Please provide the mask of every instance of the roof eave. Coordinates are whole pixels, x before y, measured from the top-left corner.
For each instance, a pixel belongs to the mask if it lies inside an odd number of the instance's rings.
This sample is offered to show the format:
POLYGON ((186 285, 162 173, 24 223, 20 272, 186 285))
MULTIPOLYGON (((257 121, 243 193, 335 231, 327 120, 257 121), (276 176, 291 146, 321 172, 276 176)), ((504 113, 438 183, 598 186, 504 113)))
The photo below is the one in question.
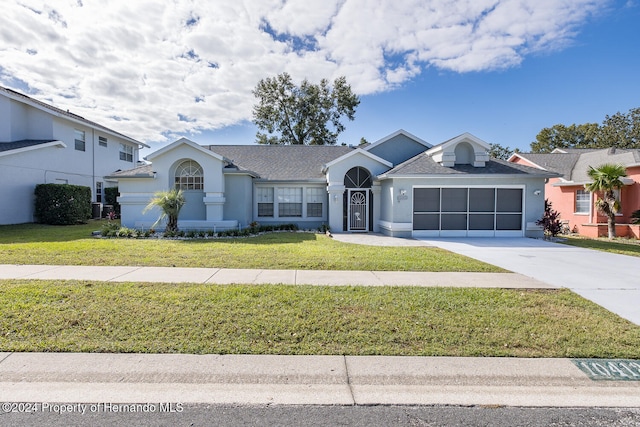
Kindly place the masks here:
POLYGON ((23 147, 4 151, 0 152, 0 157, 17 154, 21 153, 49 147, 64 148, 68 147, 64 142, 57 140, 49 142, 25 147, 23 147))

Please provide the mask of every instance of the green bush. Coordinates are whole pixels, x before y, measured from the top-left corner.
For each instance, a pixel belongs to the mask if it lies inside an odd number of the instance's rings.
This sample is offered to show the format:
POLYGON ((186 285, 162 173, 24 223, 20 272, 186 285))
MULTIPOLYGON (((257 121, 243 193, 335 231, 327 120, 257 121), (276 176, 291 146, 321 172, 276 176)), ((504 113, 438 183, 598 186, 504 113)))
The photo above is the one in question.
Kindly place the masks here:
POLYGON ((38 184, 35 188, 35 215, 39 223, 54 225, 71 225, 81 223, 86 223, 91 216, 91 191, 90 187, 65 184, 38 184))

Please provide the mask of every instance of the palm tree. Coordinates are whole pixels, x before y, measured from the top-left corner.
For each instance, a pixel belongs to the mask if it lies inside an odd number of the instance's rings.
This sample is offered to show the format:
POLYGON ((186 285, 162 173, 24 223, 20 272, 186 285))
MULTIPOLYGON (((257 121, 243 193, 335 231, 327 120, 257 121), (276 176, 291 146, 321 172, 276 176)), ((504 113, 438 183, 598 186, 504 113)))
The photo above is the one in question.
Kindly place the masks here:
POLYGON ((181 209, 186 201, 181 189, 173 189, 172 190, 156 192, 150 202, 145 208, 143 212, 146 212, 155 207, 160 208, 161 212, 160 216, 153 226, 155 226, 160 223, 163 219, 167 218, 166 232, 176 232, 178 229, 178 216, 181 209))
POLYGON ((622 188, 624 185, 621 178, 626 177, 626 169, 623 165, 615 164, 603 164, 596 168, 589 166, 588 175, 592 180, 591 184, 585 184, 585 189, 591 192, 603 192, 603 197, 596 200, 595 205, 596 209, 608 217, 608 236, 610 240, 616 236, 615 227, 615 216, 620 208, 620 204, 615 195, 614 190, 622 188))

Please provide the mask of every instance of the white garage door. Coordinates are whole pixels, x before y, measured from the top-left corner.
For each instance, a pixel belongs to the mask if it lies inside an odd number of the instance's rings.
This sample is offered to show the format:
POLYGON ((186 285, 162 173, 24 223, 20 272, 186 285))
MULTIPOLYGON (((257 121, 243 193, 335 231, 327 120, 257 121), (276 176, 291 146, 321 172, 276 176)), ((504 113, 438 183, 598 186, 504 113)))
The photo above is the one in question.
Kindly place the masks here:
POLYGON ((413 234, 417 237, 452 236, 523 236, 523 188, 469 187, 465 188, 455 187, 424 188, 416 187, 413 191, 413 234))

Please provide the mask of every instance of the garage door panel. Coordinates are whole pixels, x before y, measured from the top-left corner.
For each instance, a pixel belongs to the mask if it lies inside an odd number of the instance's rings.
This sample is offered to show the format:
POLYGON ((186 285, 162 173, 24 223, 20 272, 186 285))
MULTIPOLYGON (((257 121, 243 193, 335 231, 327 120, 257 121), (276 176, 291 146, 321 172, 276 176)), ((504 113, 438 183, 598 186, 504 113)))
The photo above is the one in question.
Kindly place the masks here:
POLYGON ((443 212, 441 219, 441 230, 467 230, 467 214, 444 214, 443 212))
POLYGON ((489 212, 493 213, 495 210, 495 189, 491 188, 469 188, 469 212, 489 212))
POLYGON ((522 214, 496 214, 496 230, 521 230, 522 226, 522 214))
POLYGON ((415 188, 414 191, 414 212, 440 212, 440 188, 415 188))
POLYGON ((469 219, 469 230, 494 230, 495 226, 495 217, 493 213, 488 214, 470 214, 469 219))
POLYGON ((497 199, 496 208, 497 212, 522 212, 522 189, 508 189, 498 188, 497 191, 497 199))
POLYGON ((467 207, 468 189, 464 188, 442 188, 442 212, 467 212, 467 207))
POLYGON ((414 230, 439 230, 440 224, 440 214, 414 214, 413 218, 414 230))

